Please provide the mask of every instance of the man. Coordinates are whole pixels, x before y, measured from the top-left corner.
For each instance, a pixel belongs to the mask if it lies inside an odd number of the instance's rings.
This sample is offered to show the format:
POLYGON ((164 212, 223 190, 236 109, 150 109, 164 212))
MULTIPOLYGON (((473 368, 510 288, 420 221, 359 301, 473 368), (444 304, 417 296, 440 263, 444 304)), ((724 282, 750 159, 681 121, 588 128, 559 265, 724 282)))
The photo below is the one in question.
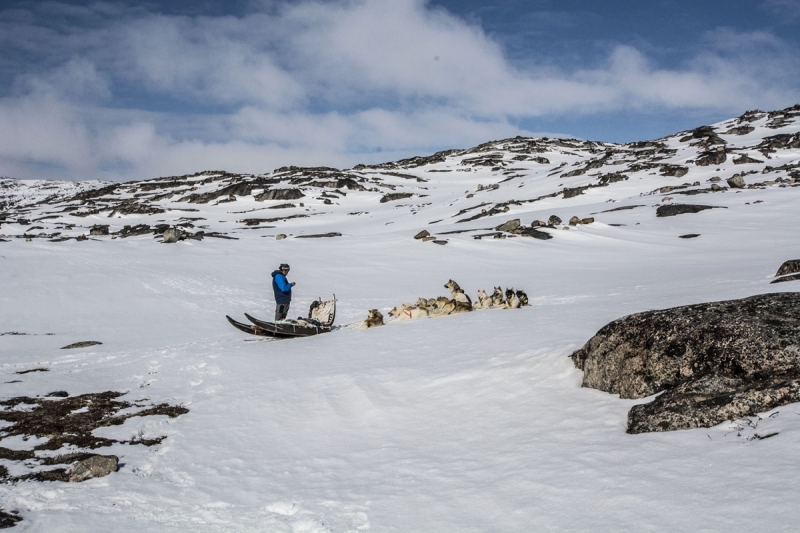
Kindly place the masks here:
POLYGON ((286 277, 290 269, 289 265, 284 263, 280 265, 279 269, 272 272, 272 285, 275 297, 276 304, 275 321, 281 321, 286 319, 289 311, 292 297, 291 290, 295 283, 288 281, 286 277))

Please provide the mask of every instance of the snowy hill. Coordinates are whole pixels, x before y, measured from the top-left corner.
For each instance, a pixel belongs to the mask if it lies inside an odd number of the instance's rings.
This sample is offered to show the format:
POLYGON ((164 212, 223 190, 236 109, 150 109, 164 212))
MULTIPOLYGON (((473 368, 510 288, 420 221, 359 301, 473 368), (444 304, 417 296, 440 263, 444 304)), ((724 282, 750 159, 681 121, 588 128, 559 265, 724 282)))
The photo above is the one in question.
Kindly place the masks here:
MULTIPOLYGON (((793 531, 797 522, 800 469, 793 456, 800 433, 800 406, 788 405, 757 419, 674 433, 626 435, 625 413, 636 402, 580 387, 581 374, 567 357, 606 323, 630 312, 797 289, 800 281, 770 284, 782 261, 800 258, 800 106, 774 112, 750 111, 737 118, 654 140, 623 145, 591 141, 517 138, 390 163, 346 169, 287 167, 266 174, 236 175, 220 171, 126 183, 22 181, 0 178, 0 370, 4 383, 0 400, 66 391, 70 396, 118 390, 129 403, 184 405, 190 412, 177 417, 135 417, 93 433, 122 441, 95 451, 120 457, 118 473, 80 483, 24 481, 0 485, 0 508, 25 518, 15 527, 29 531, 107 531, 111 519, 116 531, 630 531, 793 531), (290 281, 297 281, 293 316, 304 314, 313 299, 337 294, 337 324, 355 324, 373 307, 385 313, 397 303, 448 294, 443 284, 453 278, 475 299, 476 290, 500 286, 526 290, 532 306, 394 323, 366 331, 344 329, 318 337, 279 341, 246 336, 226 323, 224 315, 271 317, 273 310, 269 273, 281 262, 291 263, 290 281), (161 243, 164 230, 179 227, 186 239, 174 244, 161 243), (104 344, 65 351, 62 346, 90 339, 104 344), (779 434, 767 440, 751 439, 754 428, 779 434), (436 239, 413 239, 423 229, 436 239), (140 443, 164 437, 156 446, 140 443)), ((21 461, 4 451, 0 463, 12 477, 53 468, 39 461, 21 461)), ((0 450, 30 450, 48 439, 0 439, 0 450)))

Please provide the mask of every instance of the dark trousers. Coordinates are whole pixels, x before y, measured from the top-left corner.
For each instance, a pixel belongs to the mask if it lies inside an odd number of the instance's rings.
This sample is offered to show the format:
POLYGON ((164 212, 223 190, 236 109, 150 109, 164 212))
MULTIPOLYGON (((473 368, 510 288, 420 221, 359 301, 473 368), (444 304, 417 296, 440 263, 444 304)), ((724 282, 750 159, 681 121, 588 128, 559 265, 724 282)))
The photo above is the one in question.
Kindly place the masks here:
POLYGON ((276 304, 275 321, 285 320, 289 312, 290 308, 290 302, 283 304, 276 304))

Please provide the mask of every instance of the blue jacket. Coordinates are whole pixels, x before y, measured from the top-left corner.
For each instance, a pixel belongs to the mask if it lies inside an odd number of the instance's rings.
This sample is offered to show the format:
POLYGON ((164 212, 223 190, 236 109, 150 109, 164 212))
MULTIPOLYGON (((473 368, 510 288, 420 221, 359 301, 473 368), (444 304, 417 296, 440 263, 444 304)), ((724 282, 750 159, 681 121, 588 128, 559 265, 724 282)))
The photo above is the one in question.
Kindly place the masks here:
POLYGON ((287 280, 285 276, 278 270, 272 272, 272 285, 276 303, 279 304, 283 304, 290 303, 292 297, 291 293, 292 285, 287 280))

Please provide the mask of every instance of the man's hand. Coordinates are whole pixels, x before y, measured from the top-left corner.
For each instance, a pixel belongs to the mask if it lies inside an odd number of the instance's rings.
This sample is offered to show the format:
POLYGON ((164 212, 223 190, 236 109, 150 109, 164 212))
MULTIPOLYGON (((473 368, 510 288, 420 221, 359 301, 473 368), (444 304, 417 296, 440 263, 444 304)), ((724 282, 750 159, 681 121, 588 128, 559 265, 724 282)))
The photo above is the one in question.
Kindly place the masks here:
POLYGON ((296 285, 296 283, 295 282, 291 282, 291 285, 292 287, 296 285))

